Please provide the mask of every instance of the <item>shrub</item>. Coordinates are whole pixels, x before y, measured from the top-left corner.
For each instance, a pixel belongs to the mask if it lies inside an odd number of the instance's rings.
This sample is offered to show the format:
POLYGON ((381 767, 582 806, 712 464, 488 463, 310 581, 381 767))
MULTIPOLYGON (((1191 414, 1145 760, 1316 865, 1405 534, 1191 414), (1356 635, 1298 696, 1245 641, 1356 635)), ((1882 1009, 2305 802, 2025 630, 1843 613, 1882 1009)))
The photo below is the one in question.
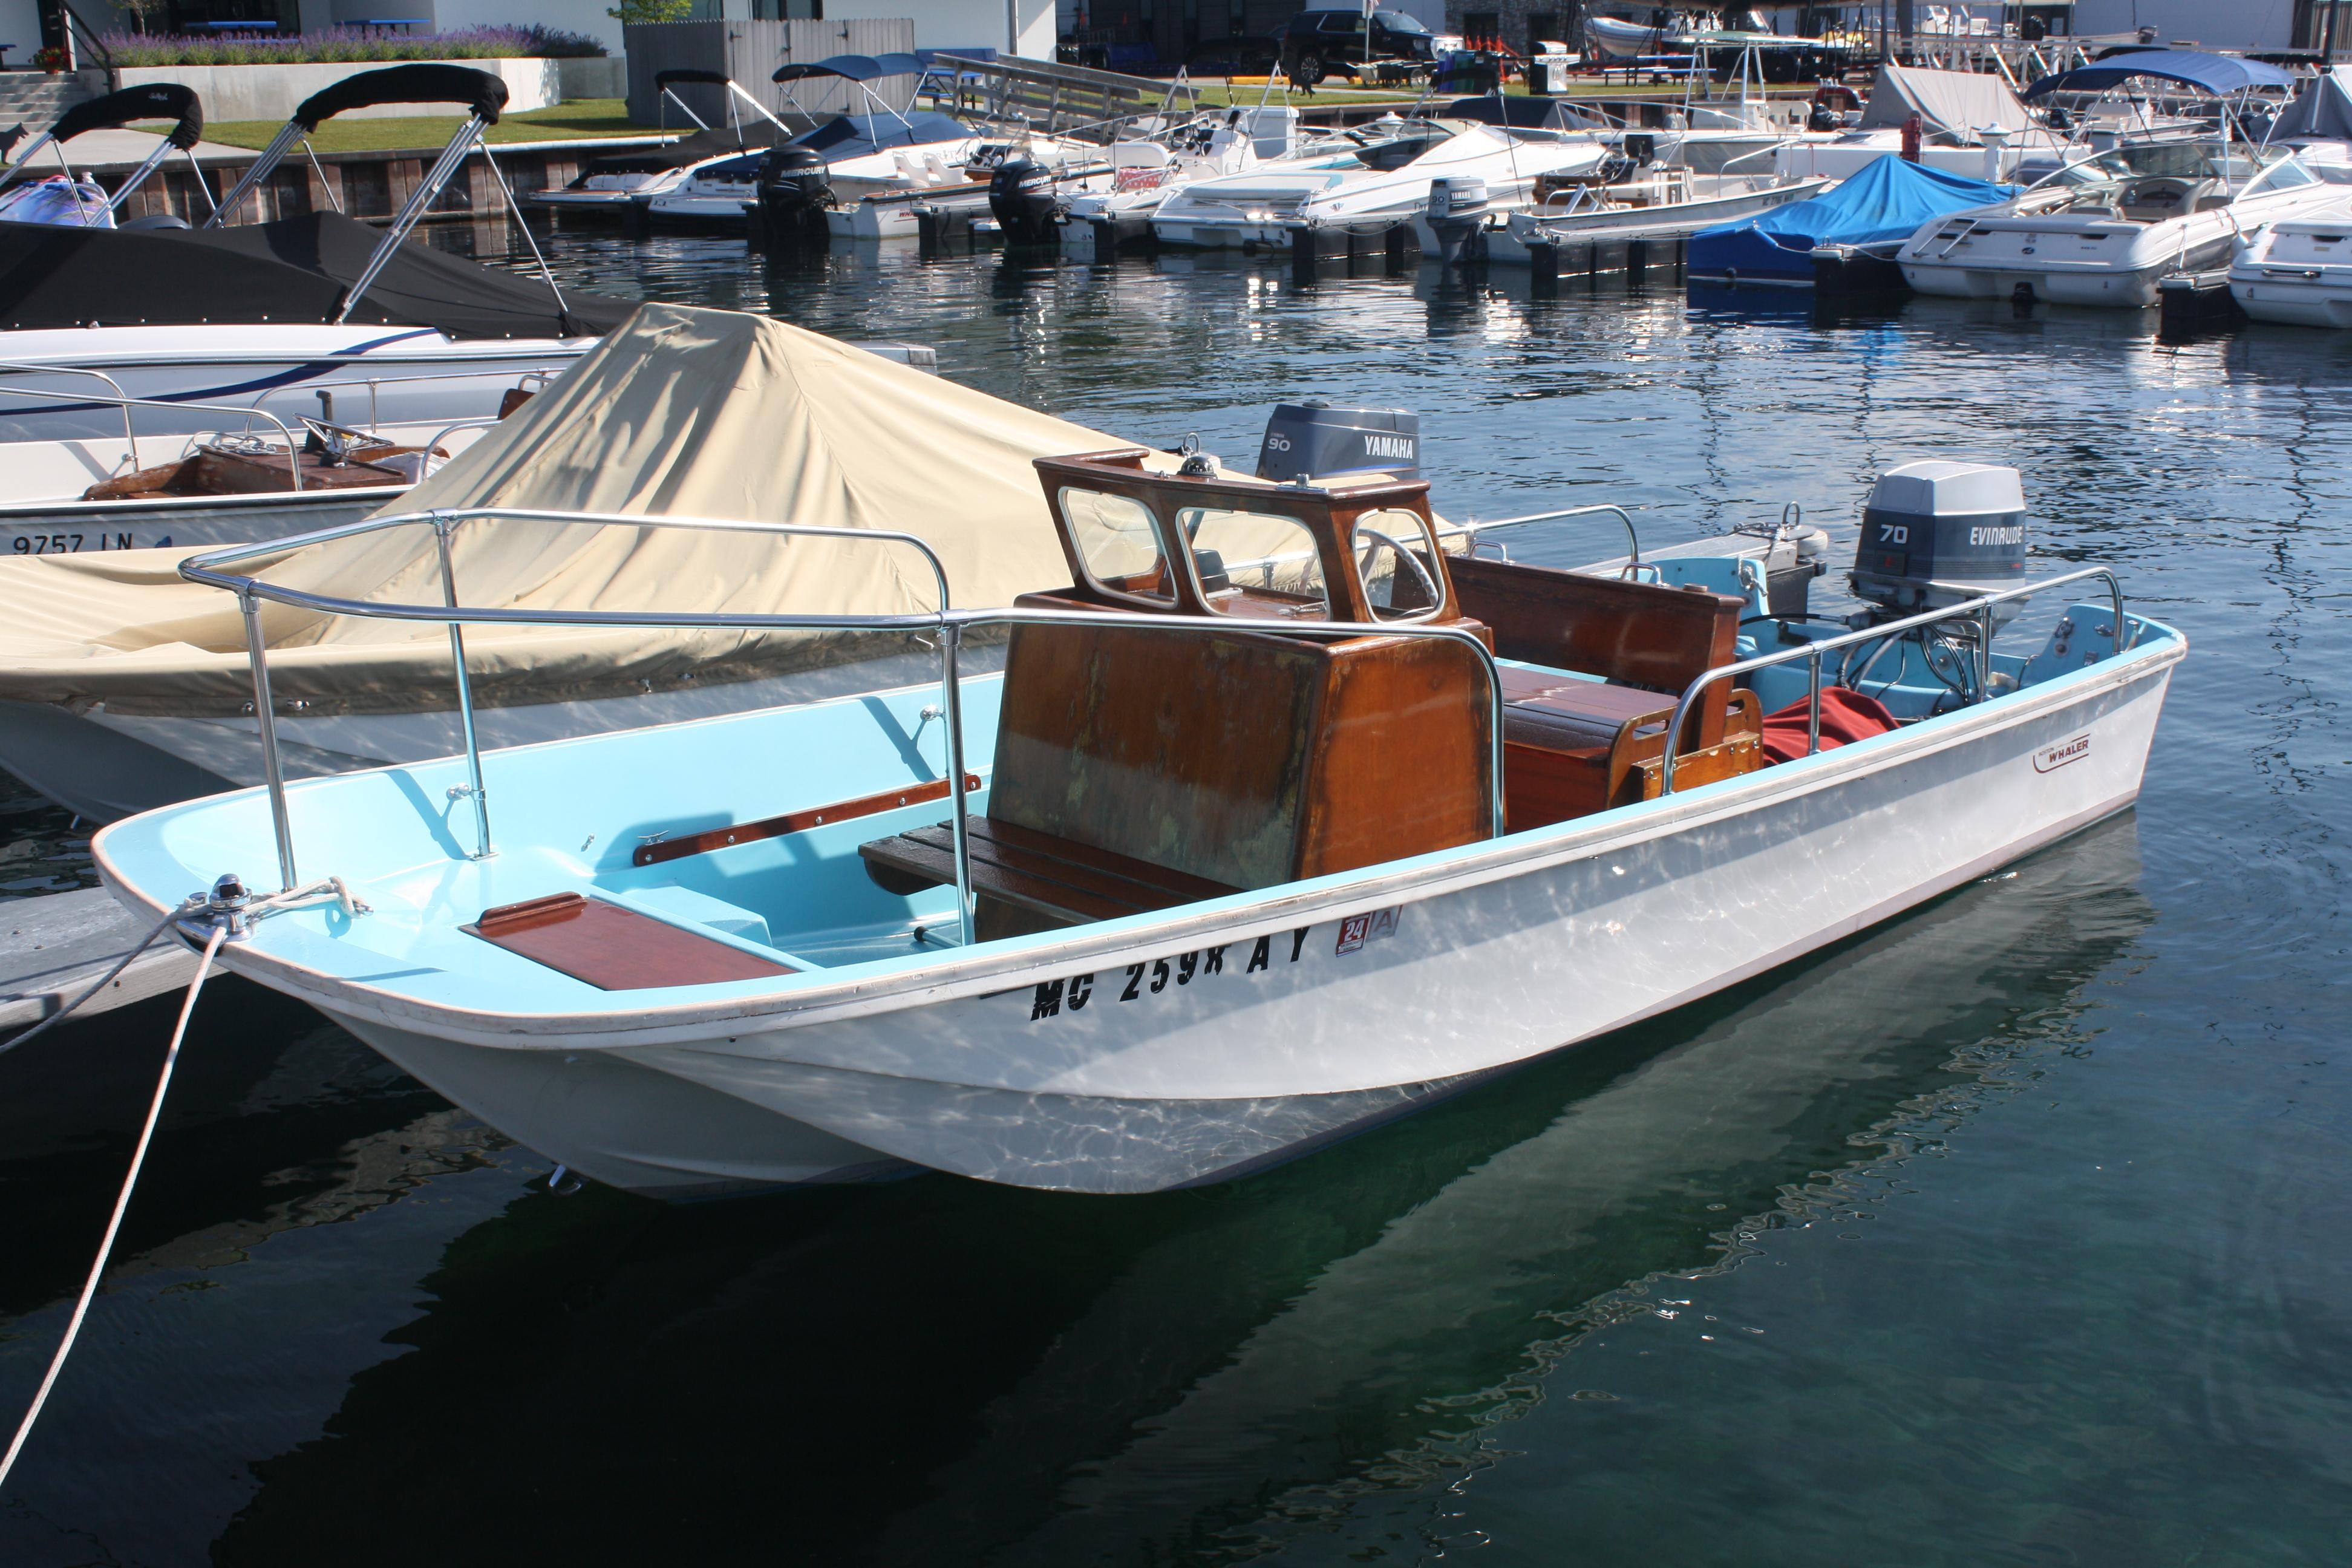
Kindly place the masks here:
POLYGON ((423 59, 602 57, 608 52, 603 44, 587 36, 534 26, 476 26, 436 34, 410 34, 393 29, 339 26, 286 37, 208 37, 180 35, 108 34, 103 40, 119 68, 268 64, 389 62, 423 59))

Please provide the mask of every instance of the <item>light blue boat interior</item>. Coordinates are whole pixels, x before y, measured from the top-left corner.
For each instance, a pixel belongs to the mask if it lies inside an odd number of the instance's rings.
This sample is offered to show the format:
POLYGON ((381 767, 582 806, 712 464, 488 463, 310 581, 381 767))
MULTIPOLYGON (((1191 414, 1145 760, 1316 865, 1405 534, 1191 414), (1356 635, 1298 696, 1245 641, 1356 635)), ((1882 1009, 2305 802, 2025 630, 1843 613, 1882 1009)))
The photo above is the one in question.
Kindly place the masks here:
MULTIPOLYGON (((299 782, 287 794, 300 880, 341 877, 371 910, 354 920, 331 902, 270 917, 256 929, 254 946, 339 980, 484 1015, 637 1013, 670 1003, 772 995, 933 964, 961 940, 951 888, 894 895, 868 878, 859 845, 946 820, 947 802, 933 800, 642 867, 631 863, 640 844, 824 806, 948 776, 940 687, 928 684, 834 700, 490 752, 483 761, 495 854, 475 859, 476 819, 462 757, 299 782), (601 898, 794 969, 788 976, 656 989, 604 991, 461 931, 486 910, 566 892, 601 898)), ((101 853, 115 874, 158 902, 174 902, 233 871, 257 890, 277 886, 278 858, 267 792, 252 789, 161 809, 107 829, 101 853)), ((1952 678, 1914 643, 1899 643, 1864 672, 1872 645, 1824 655, 1825 681, 1840 672, 1905 721, 1931 725, 1961 710, 1952 678)), ((2111 602, 2075 603, 2036 652, 1991 655, 1996 692, 2080 679, 2115 651, 2111 602)), ((1003 677, 992 673, 961 681, 966 770, 982 775, 969 809, 984 814, 1003 677)), ((1643 573, 1747 597, 1756 616, 1765 609, 1734 556, 1666 559, 1643 573)), ((1485 851, 1485 841, 1372 868, 1186 906, 1187 912, 1230 907, 1485 851)), ((1743 677, 1768 713, 1807 696, 1804 659, 1743 677)), ((1526 831, 1530 843, 1662 806, 1654 800, 1526 831)), ((2157 622, 2129 618, 2134 647, 2151 650, 2179 635, 2157 622)), ((1846 631, 1841 621, 1810 620, 1792 629, 1799 641, 1846 631)), ((988 944, 1008 952, 1066 939, 1050 931, 988 944)), ((1164 910, 1101 923, 1117 929, 1166 919, 1164 910)), ((1772 651, 1742 636, 1740 658, 1772 651)))

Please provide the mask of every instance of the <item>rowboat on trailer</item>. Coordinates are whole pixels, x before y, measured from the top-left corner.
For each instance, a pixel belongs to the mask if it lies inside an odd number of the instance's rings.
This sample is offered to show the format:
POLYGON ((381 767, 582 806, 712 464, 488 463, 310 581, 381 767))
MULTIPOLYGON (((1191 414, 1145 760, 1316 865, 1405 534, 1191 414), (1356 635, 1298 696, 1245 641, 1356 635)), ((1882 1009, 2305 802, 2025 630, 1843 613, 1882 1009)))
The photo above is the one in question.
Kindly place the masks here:
MULTIPOLYGON (((530 620, 929 635, 939 641, 940 684, 297 783, 177 805, 111 826, 92 846, 107 885, 152 920, 182 907, 189 932, 228 924, 227 967, 310 1003, 446 1095, 558 1162, 624 1188, 677 1197, 927 1167, 1007 1184, 1105 1194, 1150 1191, 1234 1177, 1820 948, 2131 805, 2183 637, 2126 610, 2114 574, 2095 566, 2026 582, 2022 493, 2011 470, 1930 462, 1892 470, 1874 491, 1853 584, 1872 606, 1858 626, 1811 612, 1801 581, 1732 552, 1629 562, 1612 578, 1446 550, 1421 481, 1278 484, 1223 475, 1207 460, 1154 473, 1138 448, 1037 461, 1071 582, 995 610, 948 609, 946 573, 912 536, 859 532, 859 544, 930 564, 941 607, 912 616, 691 616, 532 609, 530 620), (963 638, 1001 626, 1012 639, 1002 675, 959 677, 963 638), (2029 656, 1993 646, 2029 595, 2059 615, 2029 656), (241 879, 273 865, 285 888, 313 890, 253 920, 241 879), (2074 604, 2059 591, 2095 578, 2105 591, 2074 604)), ((259 550, 215 552, 182 571, 239 596, 248 628, 256 710, 272 715, 264 613, 274 606, 447 623, 461 699, 467 628, 515 614, 463 607, 454 538, 536 521, 512 513, 442 511, 315 535, 315 549, 394 530, 432 530, 446 552, 431 603, 325 599, 246 570, 259 550)), ((787 550, 844 531, 628 518, 625 527, 709 527, 787 550)))

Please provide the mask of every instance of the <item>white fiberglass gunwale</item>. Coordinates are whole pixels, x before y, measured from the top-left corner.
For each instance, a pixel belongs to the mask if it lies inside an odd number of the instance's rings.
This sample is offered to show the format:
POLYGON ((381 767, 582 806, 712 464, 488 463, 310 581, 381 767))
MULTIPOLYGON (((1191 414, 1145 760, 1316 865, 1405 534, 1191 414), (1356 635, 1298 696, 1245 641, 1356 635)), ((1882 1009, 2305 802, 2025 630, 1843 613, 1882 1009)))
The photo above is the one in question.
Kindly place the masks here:
MULTIPOLYGON (((1991 605, 2095 577, 2105 579, 2113 605, 2107 651, 2086 653, 2084 666, 1874 738, 1749 774, 1655 799, 1507 836, 1496 795, 1492 838, 1407 859, 1063 931, 739 982, 602 994, 563 976, 540 982, 571 1005, 513 1008, 512 977, 383 964, 394 953, 372 944, 338 942, 324 913, 281 914, 229 949, 229 964, 341 1014, 426 1026, 439 1038, 491 1046, 646 1046, 707 1040, 713 1026, 756 1022, 761 1032, 992 994, 1097 956, 1204 936, 1236 943, 1391 899, 1412 905, 1696 828, 1988 739, 2157 677, 2186 651, 2179 633, 2124 613, 2120 586, 2107 568, 2088 567, 1909 618, 1799 645, 1701 674, 1682 702, 1727 676, 1809 660, 1816 692, 1825 653, 1920 626, 1991 616, 1991 605), (447 995, 420 996, 420 975, 446 977, 447 995)), ((92 847, 102 873, 122 897, 159 915, 158 878, 175 860, 163 837, 174 821, 205 813, 206 856, 266 856, 273 830, 286 886, 297 886, 289 801, 392 783, 415 808, 447 794, 433 918, 510 899, 604 888, 592 867, 555 875, 567 845, 527 839, 505 866, 458 846, 463 800, 471 797, 483 852, 491 847, 482 759, 468 757, 286 786, 274 769, 268 787, 155 812, 108 829, 92 847)), ((183 565, 184 576, 240 594, 257 644, 260 599, 347 614, 449 623, 460 667, 462 623, 501 622, 934 631, 941 639, 947 774, 955 804, 964 797, 961 685, 993 695, 992 678, 958 683, 952 653, 965 628, 995 621, 1106 621, 1213 636, 1216 625, 1175 617, 1048 611, 950 610, 931 613, 880 616, 520 612, 320 599, 223 569, 288 547, 218 552, 183 565)), ((518 516, 860 538, 930 552, 908 536, 867 531, 543 512, 467 512, 381 519, 307 537, 310 544, 400 524, 432 523, 444 540, 459 517, 518 516)), ((692 731, 788 726, 877 700, 872 696, 797 710, 729 716, 665 731, 665 755, 692 731)), ((1474 636, 1451 626, 1287 625, 1285 628, 1339 636, 1443 636, 1467 645, 1494 677, 1493 657, 1474 636)), ((499 753, 502 772, 563 759, 565 749, 644 743, 625 734, 559 742, 499 753)), ((1925 886, 1898 889, 1885 908, 1808 936, 1748 973, 1942 889, 1925 886)), ((425 874, 429 868, 320 864, 313 845, 311 872, 348 876, 363 897, 371 880, 425 874)), ((256 708, 270 712, 264 660, 257 660, 256 708)), ((969 909, 969 874, 959 853, 958 905, 969 909)), ((2091 805, 2091 818, 2129 804, 2129 794, 2091 805)), ((404 929, 391 911, 367 918, 404 929)))
MULTIPOLYGON (((439 1003, 273 952, 262 940, 224 947, 224 964, 333 1011, 366 1016, 464 1044, 504 1048, 570 1050, 708 1043, 715 1026, 749 1026, 761 1032, 828 1023, 1015 990, 1114 955, 1250 942, 1392 903, 1417 903, 1544 871, 1725 821, 1969 743, 2042 715, 2073 708, 2156 676, 2186 655, 2186 638, 2173 629, 2135 616, 2126 652, 2020 692, 1749 774, 1577 819, 1361 869, 1061 931, 767 980, 593 994, 571 1010, 510 1011, 487 1002, 439 1003)), ((1838 939, 1990 868, 1971 863, 1933 888, 1906 889, 1882 906, 1651 1006, 1652 1015, 1838 939)), ((117 860, 111 840, 147 816, 104 830, 92 851, 108 886, 157 919, 170 907, 139 891, 117 860)), ((437 784, 458 770, 446 763, 396 770, 437 784)), ((2053 840, 2130 804, 2126 797, 2045 837, 2053 840)), ((553 750, 596 743, 588 737, 516 750, 553 750)), ((2040 847, 2040 841, 2013 845, 2003 860, 2040 847)), ((751 715, 701 721, 709 726, 743 722, 751 715)), ((328 779, 304 782, 299 790, 333 786, 328 779)), ((384 953, 355 953, 381 966, 384 953)))

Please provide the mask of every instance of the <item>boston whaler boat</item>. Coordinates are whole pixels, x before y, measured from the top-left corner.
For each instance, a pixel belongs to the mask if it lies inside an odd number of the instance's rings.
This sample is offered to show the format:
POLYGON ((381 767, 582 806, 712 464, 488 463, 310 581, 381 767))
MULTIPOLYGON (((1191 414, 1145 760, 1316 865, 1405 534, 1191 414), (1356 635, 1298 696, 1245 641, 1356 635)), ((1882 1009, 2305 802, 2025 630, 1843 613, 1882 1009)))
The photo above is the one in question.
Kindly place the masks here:
MULTIPOLYGON (((1036 462, 1071 580, 1006 610, 950 610, 947 575, 905 535, 865 531, 854 543, 932 582, 937 611, 877 617, 528 611, 530 620, 934 637, 941 681, 835 701, 280 785, 181 805, 112 826, 92 846, 106 883, 150 920, 181 910, 193 941, 226 925, 225 966, 310 1003, 440 1091, 555 1160, 627 1189, 677 1197, 924 1166, 1020 1185, 1098 1193, 1145 1192, 1236 1176, 1819 948, 2131 805, 2182 637, 2135 616, 2103 568, 2026 581, 2022 492, 2013 470, 1938 462, 1895 468, 1872 492, 1853 585, 1873 608, 1861 627, 1809 615, 1800 587, 1729 555, 1641 562, 1602 577, 1444 551, 1420 480, 1276 484, 1122 448, 1036 462), (1994 650, 1995 633, 2029 594, 2060 616, 2030 657, 1994 650), (967 634, 1010 626, 1004 673, 959 677, 967 634), (292 889, 257 912, 246 887, 292 889)), ((320 552, 437 531, 445 570, 367 600, 305 594, 253 551, 218 552, 183 568, 244 606, 257 710, 272 715, 268 620, 299 610, 446 622, 461 684, 467 630, 503 617, 461 605, 469 563, 530 516, 438 510, 313 536, 320 552)), ((767 551, 852 545, 831 530, 708 531, 709 538, 767 551)))
MULTIPOLYGON (((48 391, 47 398, 0 398, 0 441, 110 438, 122 429, 120 405, 81 396, 102 376, 115 394, 139 400, 139 433, 199 434, 218 428, 217 405, 241 405, 285 389, 371 381, 382 421, 405 425, 472 417, 489 411, 521 375, 561 369, 627 315, 635 304, 593 294, 565 297, 542 262, 537 282, 407 241, 411 232, 469 155, 490 156, 481 139, 508 97, 499 77, 466 67, 416 63, 348 77, 308 99, 201 227, 73 228, 0 223, 0 358, 11 386, 48 391), (470 114, 384 230, 335 212, 313 212, 233 227, 226 224, 325 118, 363 106, 454 101, 470 114), (176 412, 172 403, 208 405, 176 412)), ((508 185, 492 163, 493 184, 504 196, 508 185)))

